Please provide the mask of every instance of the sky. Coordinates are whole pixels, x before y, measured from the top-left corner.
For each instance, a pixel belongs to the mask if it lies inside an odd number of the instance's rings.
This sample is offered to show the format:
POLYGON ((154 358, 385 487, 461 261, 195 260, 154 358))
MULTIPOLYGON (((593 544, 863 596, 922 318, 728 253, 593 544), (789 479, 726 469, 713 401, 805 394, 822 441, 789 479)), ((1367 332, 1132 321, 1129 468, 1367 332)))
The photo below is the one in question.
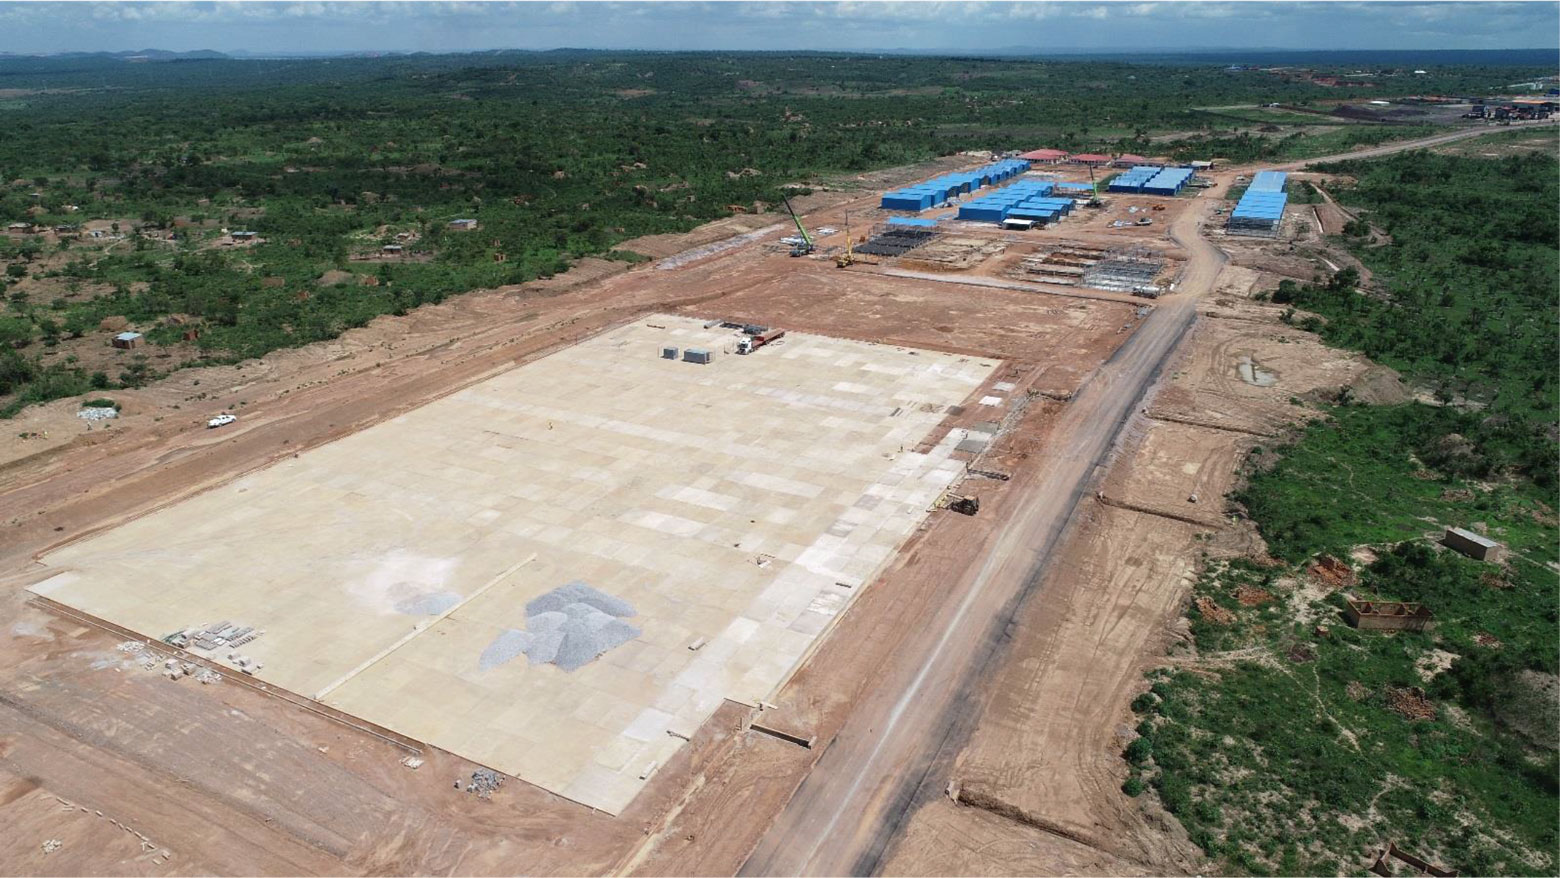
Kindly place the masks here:
POLYGON ((500 49, 602 48, 614 49, 914 50, 968 53, 1018 48, 1117 51, 1175 51, 1203 48, 1354 49, 1475 49, 1560 47, 1560 2, 1160 2, 711 2, 205 2, 0 2, 0 52, 33 53, 159 49, 185 51, 200 49, 267 54, 403 51, 449 52, 500 49))

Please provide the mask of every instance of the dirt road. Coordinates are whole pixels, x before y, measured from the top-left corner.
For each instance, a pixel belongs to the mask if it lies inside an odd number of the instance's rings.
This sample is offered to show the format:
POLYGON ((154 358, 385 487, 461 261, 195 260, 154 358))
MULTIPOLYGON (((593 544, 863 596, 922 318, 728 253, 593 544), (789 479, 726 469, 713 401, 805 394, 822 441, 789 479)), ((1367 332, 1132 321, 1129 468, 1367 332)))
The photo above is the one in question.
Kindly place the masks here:
MULTIPOLYGON (((862 701, 742 868, 742 874, 869 874, 877 869, 888 846, 914 808, 941 795, 949 768, 978 719, 976 692, 999 660, 1016 612, 1041 584, 1048 560, 1097 470, 1109 457, 1119 434, 1195 320, 1199 299, 1214 288, 1226 256, 1200 233, 1213 199, 1183 213, 1170 228, 1170 237, 1186 250, 1189 259, 1176 296, 1160 302, 1130 341, 1082 387, 1055 425, 1048 462, 1026 492, 1028 500, 987 544, 983 563, 949 585, 950 597, 914 636, 921 642, 920 664, 885 668, 879 685, 862 701)), ((1375 156, 1478 136, 1490 129, 1478 129, 1281 166, 1294 169, 1319 161, 1375 156)), ((1226 186, 1234 171, 1220 174, 1226 186)))
MULTIPOLYGON (((1427 148, 1481 136, 1501 131, 1509 131, 1516 126, 1506 127, 1489 127, 1460 130, 1449 134, 1442 134, 1416 140, 1399 142, 1348 153, 1327 156, 1268 166, 1272 169, 1288 171, 1301 169, 1309 165, 1335 161, 1374 158, 1414 149, 1427 148)), ((1520 127, 1552 126, 1560 123, 1558 119, 1552 121, 1532 123, 1520 127)))
POLYGON ((1044 563, 1096 470, 1110 452, 1116 436, 1195 317, 1197 297, 1210 288, 1224 259, 1219 251, 1196 234, 1208 204, 1184 214, 1171 233, 1191 254, 1181 288, 1185 292, 1154 309, 1131 339, 1082 388, 1057 422, 1048 466, 1028 492, 1029 499, 990 545, 983 564, 949 586, 958 595, 921 629, 926 659, 919 667, 893 668, 836 738, 772 830, 744 866, 743 874, 861 874, 872 871, 908 807, 925 798, 924 781, 935 774, 930 770, 954 754, 940 744, 960 740, 974 718, 969 699, 1002 642, 1005 629, 1019 605, 1039 583, 1044 563))

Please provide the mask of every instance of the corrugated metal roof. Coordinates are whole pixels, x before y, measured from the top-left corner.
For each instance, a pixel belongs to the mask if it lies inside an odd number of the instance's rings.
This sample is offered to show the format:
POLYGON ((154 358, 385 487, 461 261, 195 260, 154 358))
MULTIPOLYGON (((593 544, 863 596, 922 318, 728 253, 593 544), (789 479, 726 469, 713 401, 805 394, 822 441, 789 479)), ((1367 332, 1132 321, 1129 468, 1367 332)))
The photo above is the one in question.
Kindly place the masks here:
POLYGON ((1269 192, 1275 192, 1282 191, 1287 181, 1287 174, 1284 172, 1264 170, 1256 173, 1248 187, 1248 191, 1269 192))
POLYGON ((958 218, 962 220, 987 221, 999 222, 1006 217, 1009 207, 1000 205, 964 205, 959 208, 958 218))
POLYGON ((1177 193, 1192 175, 1190 169, 1180 168, 1166 168, 1158 172, 1143 184, 1144 191, 1156 193, 1177 193))
POLYGON ((1283 172, 1264 170, 1256 173, 1246 191, 1230 215, 1232 219, 1250 219, 1272 221, 1281 220, 1289 196, 1282 190, 1287 180, 1287 174, 1283 172))
POLYGON ((1231 218, 1247 218, 1273 220, 1281 219, 1288 198, 1287 194, 1280 192, 1252 192, 1248 191, 1241 199, 1231 214, 1231 218))

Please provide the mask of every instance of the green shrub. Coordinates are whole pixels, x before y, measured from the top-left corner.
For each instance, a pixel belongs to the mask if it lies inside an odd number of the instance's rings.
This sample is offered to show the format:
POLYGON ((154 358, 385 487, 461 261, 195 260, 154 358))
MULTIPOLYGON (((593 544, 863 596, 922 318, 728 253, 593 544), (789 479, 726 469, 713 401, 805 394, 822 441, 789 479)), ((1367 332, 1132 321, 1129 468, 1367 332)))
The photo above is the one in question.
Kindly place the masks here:
POLYGON ((1153 744, 1150 738, 1140 737, 1131 742, 1125 749, 1124 755, 1128 762, 1134 765, 1143 765, 1153 754, 1153 744))

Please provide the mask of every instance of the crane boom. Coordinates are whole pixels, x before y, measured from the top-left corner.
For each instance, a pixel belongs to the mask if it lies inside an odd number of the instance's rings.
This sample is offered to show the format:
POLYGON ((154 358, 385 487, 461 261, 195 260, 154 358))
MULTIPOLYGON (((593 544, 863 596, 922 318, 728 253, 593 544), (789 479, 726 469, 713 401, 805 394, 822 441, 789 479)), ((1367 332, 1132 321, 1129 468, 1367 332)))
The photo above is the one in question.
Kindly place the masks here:
POLYGON ((814 243, 790 203, 787 195, 781 194, 786 207, 802 239, 803 243, 793 249, 791 255, 798 256, 810 253, 815 249, 814 243))

